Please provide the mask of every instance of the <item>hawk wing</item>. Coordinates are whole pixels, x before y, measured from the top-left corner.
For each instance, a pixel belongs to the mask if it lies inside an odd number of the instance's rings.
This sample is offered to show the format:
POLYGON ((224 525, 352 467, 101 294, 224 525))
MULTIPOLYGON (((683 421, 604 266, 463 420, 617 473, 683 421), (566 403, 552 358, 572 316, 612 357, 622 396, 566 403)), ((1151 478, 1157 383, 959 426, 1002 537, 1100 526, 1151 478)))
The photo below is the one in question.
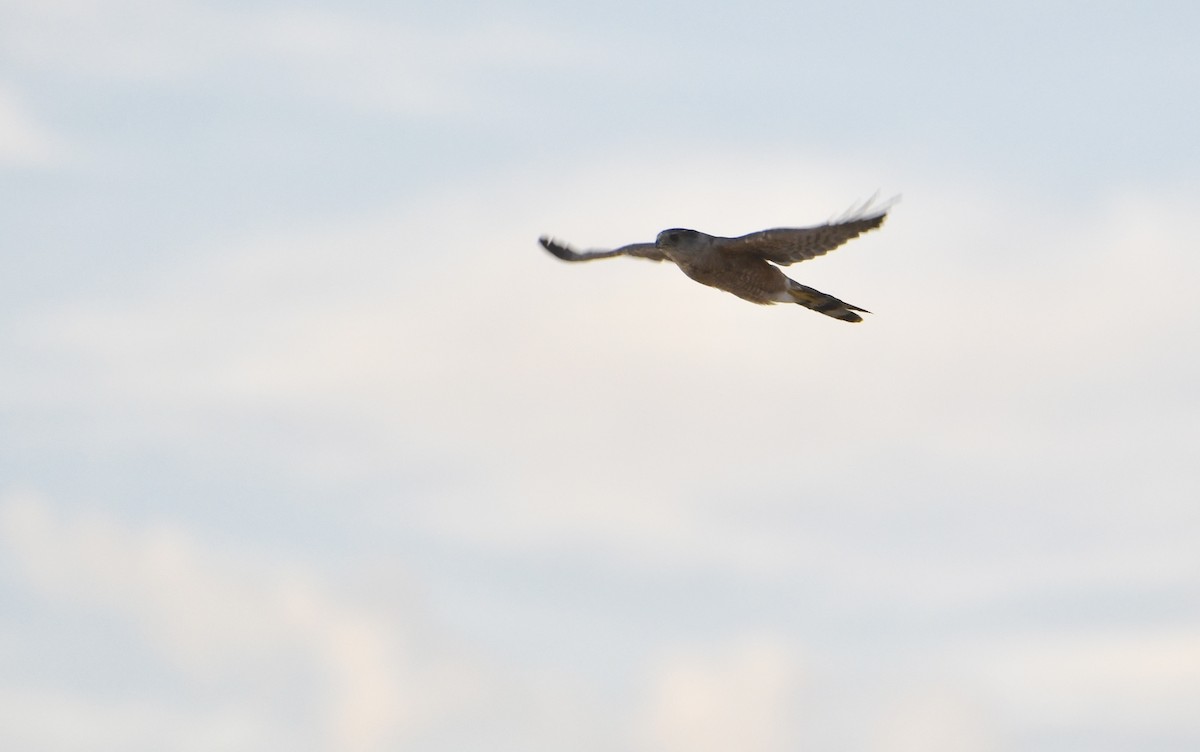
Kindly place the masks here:
POLYGON ((652 243, 640 243, 627 245, 611 250, 588 250, 580 252, 547 236, 542 236, 539 240, 540 244, 549 252, 560 259, 567 261, 584 261, 625 255, 650 259, 656 261, 664 261, 667 257, 652 243))
POLYGON ((777 264, 786 266, 822 255, 865 232, 879 227, 886 218, 889 206, 869 211, 869 204, 854 210, 841 219, 817 226, 802 228, 778 228, 765 230, 734 238, 725 239, 720 246, 721 251, 755 255, 777 264))

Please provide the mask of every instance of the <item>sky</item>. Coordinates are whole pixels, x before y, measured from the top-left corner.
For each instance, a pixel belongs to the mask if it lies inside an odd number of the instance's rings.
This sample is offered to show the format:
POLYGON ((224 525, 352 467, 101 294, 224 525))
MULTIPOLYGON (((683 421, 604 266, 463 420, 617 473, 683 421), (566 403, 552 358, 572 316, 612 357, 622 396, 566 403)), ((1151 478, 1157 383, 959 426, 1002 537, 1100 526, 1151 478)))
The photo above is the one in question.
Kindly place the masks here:
POLYGON ((0 641, 0 748, 18 750, 536 751, 1169 752, 1200 748, 1200 349, 1199 259, 1193 227, 1200 177, 1200 6, 1185 2, 799 3, 456 1, 430 3, 141 0, 0 0, 0 641), (853 326, 792 306, 754 306, 638 258, 566 266, 537 247, 543 233, 586 248, 649 240, 669 226, 727 235, 822 223, 873 194, 901 196, 883 227, 788 275, 874 312, 853 326))

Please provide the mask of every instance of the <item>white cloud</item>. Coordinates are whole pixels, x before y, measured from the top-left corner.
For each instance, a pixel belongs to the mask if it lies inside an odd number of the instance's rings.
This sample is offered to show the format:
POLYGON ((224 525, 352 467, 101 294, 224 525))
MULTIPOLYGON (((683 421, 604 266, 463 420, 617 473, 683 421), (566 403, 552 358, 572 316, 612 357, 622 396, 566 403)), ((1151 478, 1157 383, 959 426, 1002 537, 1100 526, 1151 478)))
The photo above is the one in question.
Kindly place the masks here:
POLYGON ((361 18, 338 12, 292 9, 261 14, 251 19, 256 29, 253 39, 254 55, 286 62, 310 90, 359 105, 399 112, 478 112, 484 104, 495 105, 490 89, 477 81, 483 74, 511 68, 526 69, 574 59, 582 52, 562 39, 562 34, 536 28, 535 23, 456 23, 453 27, 439 28, 361 18))
MULTIPOLYGON (((62 683, 24 668, 5 670, 0 688, 0 746, 53 752, 79 750, 232 749, 358 750, 498 748, 539 750, 628 748, 632 735, 630 709, 597 691, 568 667, 517 665, 483 645, 466 642, 436 622, 412 597, 406 582, 397 594, 395 566, 388 566, 379 578, 363 572, 334 579, 282 557, 223 546, 172 524, 127 523, 103 511, 82 512, 27 491, 0 493, 0 535, 6 568, 5 589, 16 588, 28 608, 86 632, 101 629, 106 639, 93 643, 99 650, 112 650, 118 676, 105 678, 99 685, 62 683), (153 671, 123 669, 143 646, 157 658, 153 671)), ((771 691, 773 647, 753 644, 737 656, 749 687, 771 691)), ((10 618, 2 626, 6 665, 26 646, 42 642, 34 625, 10 618)), ((74 660, 79 647, 65 642, 52 645, 57 660, 74 660)), ((508 614, 479 612, 482 625, 508 614)))
POLYGON ((221 52, 221 46, 212 44, 228 36, 232 29, 221 22, 217 14, 201 5, 181 0, 52 0, 48 2, 7 2, 2 10, 3 28, 0 37, 10 57, 24 64, 51 70, 91 76, 109 76, 142 80, 170 79, 194 70, 209 54, 221 52))
POLYGON ((0 740, 7 748, 59 752, 96 752, 104 750, 135 752, 169 749, 184 752, 201 752, 212 749, 252 751, 282 745, 303 749, 302 740, 271 726, 246 708, 230 706, 208 712, 148 697, 128 700, 94 694, 74 694, 62 690, 12 686, 0 687, 0 740))
POLYGON ((1165 627, 1112 629, 1091 629, 1075 633, 1028 635, 1000 645, 981 646, 978 663, 981 679, 1007 714, 1030 724, 1059 730, 1082 726, 1104 728, 1134 736, 1172 728, 1177 736, 1200 737, 1200 723, 1194 711, 1200 701, 1200 634, 1194 624, 1165 627))
POLYGON ((585 57, 577 44, 568 44, 562 36, 526 23, 473 22, 438 28, 414 21, 363 17, 349 11, 311 8, 226 8, 184 0, 60 0, 53 2, 17 2, 0 9, 0 39, 11 57, 25 65, 83 76, 147 82, 182 82, 202 76, 233 75, 240 82, 267 82, 278 91, 306 98, 316 96, 407 115, 475 111, 492 102, 490 90, 480 79, 500 69, 520 68, 585 57))
POLYGON ((67 149, 61 138, 42 125, 24 102, 15 89, 0 82, 0 165, 6 164, 41 166, 57 164, 65 158, 67 149))
MULTIPOLYGON (((201 738, 226 735, 235 748, 256 748, 264 738, 312 749, 367 750, 391 748, 472 694, 470 675, 460 676, 465 687, 445 682, 457 673, 452 662, 440 666, 437 644, 417 644, 423 616, 408 605, 399 621, 378 607, 396 594, 377 594, 374 606, 353 602, 301 568, 204 545, 185 531, 166 524, 132 529, 103 516, 69 514, 28 493, 9 493, 0 505, 0 532, 19 581, 32 592, 85 620, 98 611, 123 621, 205 701, 172 707, 169 696, 159 699, 151 693, 136 700, 37 692, 16 706, 32 708, 10 733, 53 739, 55 748, 75 749, 82 739, 102 740, 107 749, 177 737, 184 728, 209 727, 201 738), (57 730, 42 720, 62 710, 73 719, 70 730, 57 730), (307 709, 301 717, 282 709, 296 702, 307 709), (256 709, 251 717, 241 710, 248 704, 256 709)), ((4 691, 8 696, 25 692, 11 675, 4 691)), ((121 695, 131 696, 138 688, 126 686, 121 695)))
POLYGON ((884 704, 879 719, 869 730, 867 745, 874 752, 991 752, 1002 748, 996 738, 995 721, 987 716, 985 704, 970 696, 972 691, 961 686, 922 686, 918 685, 905 687, 900 696, 884 704))
POLYGON ((792 650, 777 639, 748 636, 729 644, 701 649, 679 650, 661 660, 650 680, 643 744, 647 750, 699 752, 737 750, 748 752, 770 752, 796 749, 802 711, 799 693, 803 683, 797 659, 792 650))

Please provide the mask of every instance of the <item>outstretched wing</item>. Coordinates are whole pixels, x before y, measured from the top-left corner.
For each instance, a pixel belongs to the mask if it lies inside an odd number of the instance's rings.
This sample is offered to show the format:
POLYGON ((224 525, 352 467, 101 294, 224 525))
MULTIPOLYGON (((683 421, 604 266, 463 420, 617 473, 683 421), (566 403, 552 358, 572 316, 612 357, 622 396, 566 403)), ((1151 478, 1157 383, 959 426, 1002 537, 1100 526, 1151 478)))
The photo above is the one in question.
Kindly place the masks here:
POLYGON ((804 228, 776 228, 752 233, 739 237, 726 239, 718 245, 721 251, 755 255, 780 265, 788 265, 810 259, 824 254, 865 232, 879 227, 884 221, 891 203, 881 208, 871 208, 869 203, 853 209, 840 219, 816 226, 804 228))
POLYGON ((664 261, 667 257, 652 243, 640 243, 627 245, 611 250, 589 250, 580 252, 547 236, 542 236, 539 240, 540 244, 553 255, 565 261, 584 261, 624 255, 639 257, 657 261, 664 261))

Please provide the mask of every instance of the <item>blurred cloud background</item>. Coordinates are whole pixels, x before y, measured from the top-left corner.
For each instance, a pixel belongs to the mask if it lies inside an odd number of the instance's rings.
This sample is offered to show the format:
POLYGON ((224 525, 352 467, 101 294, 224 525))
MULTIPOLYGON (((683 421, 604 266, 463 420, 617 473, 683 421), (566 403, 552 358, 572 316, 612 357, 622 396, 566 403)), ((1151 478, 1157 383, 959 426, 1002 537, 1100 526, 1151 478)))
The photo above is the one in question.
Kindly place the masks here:
POLYGON ((862 750, 866 752, 1188 750, 1200 748, 1200 305, 1196 304, 1200 5, 1180 2, 838 3, 502 2, 3 0, 0 7, 0 746, 15 750, 862 750), (567 267, 536 247, 543 232, 592 248, 643 239, 676 225, 722 234, 822 222, 879 189, 905 195, 883 229, 792 271, 798 279, 876 312, 854 327, 796 308, 758 308, 637 259, 567 267))

